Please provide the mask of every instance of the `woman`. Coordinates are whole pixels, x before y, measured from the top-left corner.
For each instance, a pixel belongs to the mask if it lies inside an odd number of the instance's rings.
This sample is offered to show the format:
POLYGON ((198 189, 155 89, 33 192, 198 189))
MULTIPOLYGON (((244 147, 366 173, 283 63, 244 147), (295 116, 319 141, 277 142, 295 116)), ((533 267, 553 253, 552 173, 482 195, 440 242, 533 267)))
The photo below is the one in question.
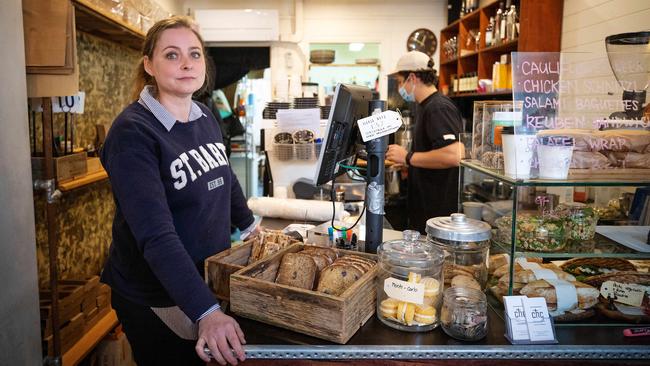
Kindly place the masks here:
POLYGON ((110 130, 101 154, 101 159, 111 181, 116 206, 110 254, 102 274, 102 281, 110 285, 113 291, 112 303, 131 345, 137 365, 199 365, 210 360, 203 350, 207 345, 217 362, 236 364, 244 359, 244 335, 236 321, 223 313, 201 276, 204 258, 230 247, 230 222, 245 232, 254 231, 253 216, 247 205, 240 186, 228 163, 219 127, 213 115, 205 106, 192 101, 192 95, 205 85, 206 77, 205 51, 202 40, 190 21, 183 17, 173 17, 156 23, 149 31, 143 44, 143 54, 136 77, 137 99, 116 118, 110 130))

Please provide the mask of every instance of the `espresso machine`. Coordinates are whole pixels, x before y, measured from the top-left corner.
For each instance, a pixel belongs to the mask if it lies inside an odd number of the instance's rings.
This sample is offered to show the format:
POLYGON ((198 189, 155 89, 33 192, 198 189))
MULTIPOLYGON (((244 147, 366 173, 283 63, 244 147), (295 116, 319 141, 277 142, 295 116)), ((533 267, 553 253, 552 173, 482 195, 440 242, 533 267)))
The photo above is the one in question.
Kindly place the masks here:
POLYGON ((644 114, 644 106, 646 102, 646 90, 650 82, 650 31, 637 32, 617 34, 606 37, 606 49, 610 65, 617 81, 623 89, 624 110, 612 113, 609 119, 626 120, 640 120, 644 114))

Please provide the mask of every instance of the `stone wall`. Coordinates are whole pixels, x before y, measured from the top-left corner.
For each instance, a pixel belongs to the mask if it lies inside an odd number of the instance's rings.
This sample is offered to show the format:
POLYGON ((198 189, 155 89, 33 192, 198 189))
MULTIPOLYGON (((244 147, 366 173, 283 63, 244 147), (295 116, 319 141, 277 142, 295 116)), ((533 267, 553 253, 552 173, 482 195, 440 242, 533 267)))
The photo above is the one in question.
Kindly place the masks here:
MULTIPOLYGON (((86 92, 85 112, 75 118, 75 146, 87 147, 95 142, 95 124, 110 125, 123 108, 130 103, 133 71, 139 57, 139 52, 121 45, 80 32, 77 35, 78 60, 80 71, 80 90, 86 92)), ((111 239, 111 227, 115 209, 109 181, 105 180, 73 191, 65 192, 58 204, 58 214, 56 218, 56 229, 58 233, 59 278, 78 278, 99 273, 106 259, 111 239)), ((49 260, 46 225, 45 202, 43 195, 39 192, 35 197, 35 210, 39 285, 44 286, 49 279, 49 260)), ((55 134, 63 135, 63 116, 55 116, 55 134)), ((40 117, 36 123, 40 125, 40 117)))

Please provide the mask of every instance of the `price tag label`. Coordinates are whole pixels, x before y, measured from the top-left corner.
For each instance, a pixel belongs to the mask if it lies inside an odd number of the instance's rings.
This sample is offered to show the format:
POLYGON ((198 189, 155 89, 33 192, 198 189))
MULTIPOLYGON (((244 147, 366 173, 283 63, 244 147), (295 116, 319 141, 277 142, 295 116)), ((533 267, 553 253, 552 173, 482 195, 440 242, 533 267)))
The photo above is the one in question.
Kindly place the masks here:
POLYGON ((617 302, 637 307, 641 306, 646 289, 644 286, 633 284, 626 284, 613 281, 606 281, 601 286, 600 293, 605 298, 612 298, 617 302))
POLYGON ((404 281, 390 277, 384 280, 384 290, 387 295, 400 301, 409 302, 417 304, 424 304, 424 297, 425 285, 422 284, 404 281))
POLYGON ((52 113, 70 113, 83 114, 84 110, 85 98, 85 92, 81 91, 77 95, 67 96, 52 97, 52 113))
POLYGON ((388 135, 397 131, 402 126, 402 120, 400 115, 398 112, 389 110, 361 119, 357 121, 360 132, 362 136, 362 140, 366 142, 373 139, 388 135))

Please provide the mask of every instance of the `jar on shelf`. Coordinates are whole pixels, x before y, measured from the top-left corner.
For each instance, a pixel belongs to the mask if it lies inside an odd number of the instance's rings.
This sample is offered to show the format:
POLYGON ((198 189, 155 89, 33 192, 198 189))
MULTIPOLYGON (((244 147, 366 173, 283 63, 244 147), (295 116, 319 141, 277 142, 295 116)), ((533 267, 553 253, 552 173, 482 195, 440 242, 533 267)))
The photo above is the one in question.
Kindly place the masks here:
POLYGON ((414 332, 420 332, 432 330, 438 326, 439 322, 440 307, 442 303, 443 263, 443 252, 420 238, 420 234, 416 231, 407 231, 403 232, 403 239, 384 242, 378 249, 379 271, 377 278, 377 316, 385 324, 395 329, 414 332))
POLYGON ((470 219, 460 213, 455 213, 447 217, 438 217, 429 219, 426 224, 427 240, 434 246, 444 251, 445 255, 444 270, 445 287, 448 287, 456 276, 465 276, 462 282, 466 284, 474 279, 476 288, 485 289, 487 282, 487 264, 488 260, 491 234, 491 228, 489 224, 480 220, 470 219))
MULTIPOLYGON (((564 250, 567 244, 566 237, 565 219, 555 214, 550 216, 528 215, 519 215, 516 219, 516 239, 515 243, 517 250, 523 250, 541 252, 556 252, 564 250)), ((505 216, 494 221, 497 228, 497 240, 509 246, 512 239, 512 218, 509 216, 505 216)))
POLYGON ((556 212, 558 215, 566 219, 566 233, 567 239, 579 242, 590 240, 594 238, 599 217, 596 211, 583 203, 575 202, 567 203, 569 202, 558 205, 556 212))
POLYGON ((444 291, 443 302, 441 313, 441 324, 443 329, 446 334, 454 338, 465 341, 476 341, 485 337, 487 333, 487 302, 485 294, 481 291, 469 288, 459 287, 450 287, 444 291))

